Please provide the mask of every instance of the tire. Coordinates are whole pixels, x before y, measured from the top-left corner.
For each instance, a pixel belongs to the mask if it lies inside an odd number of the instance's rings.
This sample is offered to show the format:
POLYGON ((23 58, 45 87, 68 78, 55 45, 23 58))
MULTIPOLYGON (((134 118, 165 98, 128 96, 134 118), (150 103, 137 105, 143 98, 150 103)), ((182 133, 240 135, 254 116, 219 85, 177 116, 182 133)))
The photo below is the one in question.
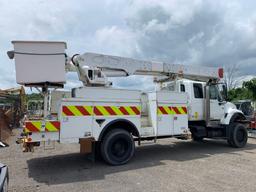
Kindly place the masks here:
POLYGON ((248 133, 246 128, 243 124, 237 123, 233 123, 231 129, 232 127, 232 129, 229 136, 228 140, 229 144, 233 147, 240 148, 244 147, 247 143, 248 137, 248 133))
POLYGON ((106 162, 111 165, 121 165, 126 163, 133 157, 135 150, 135 146, 134 141, 132 135, 128 132, 124 130, 120 129, 115 129, 107 133, 107 134, 103 139, 101 146, 101 153, 102 157, 105 161, 106 162))
POLYGON ((204 138, 202 137, 198 137, 194 136, 192 137, 193 141, 200 142, 202 142, 204 138))
POLYGON ((227 142, 230 146, 234 146, 234 144, 232 140, 228 139, 227 138, 227 142))
POLYGON ((100 141, 96 141, 98 142, 95 142, 95 159, 97 160, 101 160, 102 159, 101 154, 101 145, 100 141))
POLYGON ((197 136, 195 132, 194 134, 192 131, 192 140, 196 142, 202 142, 204 138, 204 137, 197 136))

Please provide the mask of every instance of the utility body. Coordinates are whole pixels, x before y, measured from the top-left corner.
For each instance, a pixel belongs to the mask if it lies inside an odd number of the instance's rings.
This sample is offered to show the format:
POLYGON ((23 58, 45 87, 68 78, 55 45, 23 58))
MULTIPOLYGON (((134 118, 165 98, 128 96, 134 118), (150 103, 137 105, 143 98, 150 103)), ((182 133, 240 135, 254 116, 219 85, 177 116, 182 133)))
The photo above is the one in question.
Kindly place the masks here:
POLYGON ((63 143, 80 143, 82 152, 91 152, 93 148, 98 151, 106 162, 113 165, 119 165, 128 162, 134 154, 136 140, 140 145, 143 140, 156 140, 161 138, 174 137, 180 139, 187 139, 191 137, 198 142, 206 138, 216 138, 226 139, 232 147, 244 147, 247 142, 247 122, 242 112, 232 103, 225 101, 226 89, 220 81, 223 76, 223 68, 206 67, 163 63, 92 53, 68 57, 65 52, 66 45, 62 42, 42 42, 14 41, 14 51, 8 52, 9 57, 15 58, 17 82, 28 86, 41 87, 45 98, 45 109, 44 118, 39 121, 29 120, 25 122, 23 137, 26 145, 30 147, 41 142, 56 141, 63 143), (56 118, 49 114, 48 100, 50 87, 61 87, 65 82, 64 72, 76 71, 84 86, 72 89, 70 98, 60 99, 56 108, 58 112, 56 118), (147 92, 140 90, 118 89, 113 87, 108 77, 121 77, 131 75, 152 75, 157 86, 155 91, 147 92), (38 72, 36 65, 40 66, 47 74, 38 72), (44 63, 51 63, 51 67, 44 65, 44 63), (34 74, 31 78, 28 74, 34 74), (38 73, 39 77, 34 73, 38 73))

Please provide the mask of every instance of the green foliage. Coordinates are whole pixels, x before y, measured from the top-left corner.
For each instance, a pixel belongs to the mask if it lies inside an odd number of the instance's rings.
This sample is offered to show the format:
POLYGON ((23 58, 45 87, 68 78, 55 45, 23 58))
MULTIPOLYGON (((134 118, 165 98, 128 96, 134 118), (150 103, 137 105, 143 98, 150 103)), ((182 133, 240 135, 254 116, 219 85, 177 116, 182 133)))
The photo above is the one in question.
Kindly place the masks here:
POLYGON ((243 82, 243 86, 241 87, 232 89, 228 91, 228 99, 232 101, 239 100, 243 100, 247 99, 255 101, 256 99, 256 78, 253 79, 249 81, 243 82))
POLYGON ((228 91, 228 99, 231 101, 239 100, 250 99, 251 95, 250 97, 250 94, 246 88, 235 88, 228 91))
POLYGON ((31 93, 33 94, 28 94, 26 95, 27 101, 32 100, 43 100, 43 96, 41 94, 37 93, 31 93))
POLYGON ((256 99, 256 78, 254 78, 251 80, 243 83, 243 87, 245 87, 248 91, 249 93, 250 91, 251 99, 255 101, 256 99))

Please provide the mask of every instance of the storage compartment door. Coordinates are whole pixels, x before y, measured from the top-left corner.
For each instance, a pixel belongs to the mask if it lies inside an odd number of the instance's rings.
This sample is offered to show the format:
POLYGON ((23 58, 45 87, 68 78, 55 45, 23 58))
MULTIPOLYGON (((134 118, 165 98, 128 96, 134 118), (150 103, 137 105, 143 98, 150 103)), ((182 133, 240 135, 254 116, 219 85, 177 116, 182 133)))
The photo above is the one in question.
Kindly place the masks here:
POLYGON ((93 114, 91 105, 87 103, 88 104, 66 104, 62 105, 61 125, 60 134, 60 142, 63 143, 77 143, 79 142, 79 138, 87 137, 91 135, 92 133, 92 120, 93 114))
POLYGON ((173 115, 171 110, 168 104, 159 104, 158 107, 157 115, 158 121, 157 132, 157 136, 172 135, 173 135, 173 115))
POLYGON ((186 132, 184 131, 188 129, 188 119, 187 108, 184 106, 172 106, 172 110, 174 114, 173 117, 173 135, 178 135, 183 134, 186 132))

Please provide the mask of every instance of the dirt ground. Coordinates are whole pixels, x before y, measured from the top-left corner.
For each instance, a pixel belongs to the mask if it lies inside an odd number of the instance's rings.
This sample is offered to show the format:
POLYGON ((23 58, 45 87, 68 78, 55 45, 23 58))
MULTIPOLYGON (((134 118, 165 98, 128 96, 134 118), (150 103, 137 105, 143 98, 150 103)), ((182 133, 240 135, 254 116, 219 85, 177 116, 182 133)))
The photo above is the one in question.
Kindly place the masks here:
POLYGON ((155 144, 148 143, 143 146, 137 147, 135 157, 128 164, 121 166, 109 166, 100 161, 93 163, 84 156, 79 154, 79 146, 75 145, 57 144, 53 150, 44 150, 43 146, 36 149, 34 153, 22 153, 19 145, 14 144, 14 136, 9 147, 0 149, 0 162, 8 164, 10 173, 10 191, 26 191, 30 192, 35 191, 45 192, 84 191, 129 191, 133 192, 140 191, 177 191, 181 192, 186 191, 210 191, 240 191, 244 192, 251 191, 256 191, 256 139, 250 139, 246 148, 240 149, 231 148, 223 141, 218 141, 208 140, 201 143, 171 139, 160 140, 155 144))

